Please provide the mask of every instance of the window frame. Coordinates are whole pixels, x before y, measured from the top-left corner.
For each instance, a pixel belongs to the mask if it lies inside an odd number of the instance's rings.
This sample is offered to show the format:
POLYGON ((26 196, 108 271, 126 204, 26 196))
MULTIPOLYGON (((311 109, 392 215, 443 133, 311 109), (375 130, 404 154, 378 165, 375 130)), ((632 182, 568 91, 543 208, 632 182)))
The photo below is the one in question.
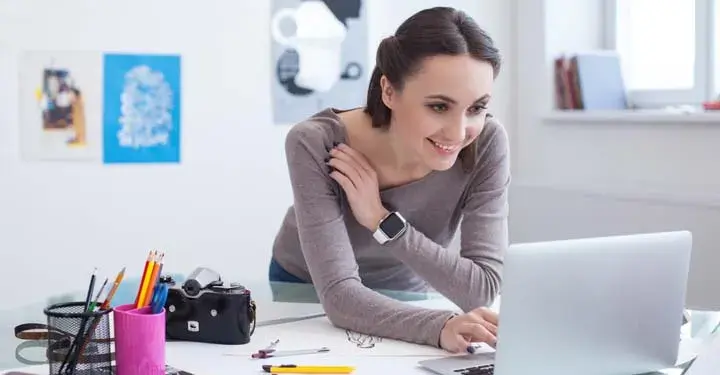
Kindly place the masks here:
MULTIPOLYGON (((695 58, 694 87, 686 90, 628 90, 628 97, 630 104, 635 107, 644 108, 657 108, 678 105, 698 105, 709 99, 716 99, 720 88, 720 68, 715 68, 717 59, 715 50, 720 42, 716 40, 716 30, 720 25, 720 21, 714 21, 715 7, 720 6, 720 0, 694 0, 696 21, 695 28, 695 58)), ((616 0, 604 0, 604 15, 603 48, 615 50, 616 44, 617 17, 616 0)))

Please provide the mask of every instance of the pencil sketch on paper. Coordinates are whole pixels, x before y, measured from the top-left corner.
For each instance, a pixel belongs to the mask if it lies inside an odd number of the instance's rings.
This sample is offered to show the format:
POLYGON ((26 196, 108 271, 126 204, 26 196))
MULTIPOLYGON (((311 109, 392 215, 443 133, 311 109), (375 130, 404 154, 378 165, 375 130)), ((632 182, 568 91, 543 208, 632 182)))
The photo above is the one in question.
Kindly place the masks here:
POLYGON ((375 347, 376 343, 383 342, 381 337, 358 333, 350 330, 346 330, 346 335, 349 342, 355 345, 359 348, 364 349, 371 349, 375 347))

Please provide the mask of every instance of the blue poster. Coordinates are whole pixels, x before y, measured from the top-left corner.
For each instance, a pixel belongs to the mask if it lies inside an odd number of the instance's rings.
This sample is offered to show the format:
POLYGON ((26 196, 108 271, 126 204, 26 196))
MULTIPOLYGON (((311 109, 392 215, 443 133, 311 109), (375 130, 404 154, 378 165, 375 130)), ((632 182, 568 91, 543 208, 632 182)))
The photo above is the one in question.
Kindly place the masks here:
POLYGON ((167 55, 108 54, 104 55, 104 73, 103 158, 105 163, 180 163, 181 118, 181 62, 179 56, 167 55))

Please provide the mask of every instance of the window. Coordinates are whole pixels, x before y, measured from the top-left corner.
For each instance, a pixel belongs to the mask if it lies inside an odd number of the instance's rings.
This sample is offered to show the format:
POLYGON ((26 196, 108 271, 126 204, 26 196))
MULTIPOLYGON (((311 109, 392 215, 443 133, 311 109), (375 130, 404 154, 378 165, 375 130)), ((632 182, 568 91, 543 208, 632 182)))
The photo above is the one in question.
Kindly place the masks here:
POLYGON ((715 53, 714 57, 711 64, 712 68, 711 73, 714 77, 714 85, 712 93, 714 99, 720 100, 720 0, 716 0, 712 5, 714 9, 714 18, 715 22, 710 23, 714 31, 711 35, 715 35, 711 39, 712 49, 715 53))
POLYGON ((720 53, 714 48, 717 32, 720 28, 715 27, 720 14, 720 7, 715 6, 720 0, 607 0, 606 47, 617 51, 621 58, 625 81, 632 104, 641 107, 660 107, 669 105, 688 104, 696 105, 716 95, 716 74, 713 62, 720 53))

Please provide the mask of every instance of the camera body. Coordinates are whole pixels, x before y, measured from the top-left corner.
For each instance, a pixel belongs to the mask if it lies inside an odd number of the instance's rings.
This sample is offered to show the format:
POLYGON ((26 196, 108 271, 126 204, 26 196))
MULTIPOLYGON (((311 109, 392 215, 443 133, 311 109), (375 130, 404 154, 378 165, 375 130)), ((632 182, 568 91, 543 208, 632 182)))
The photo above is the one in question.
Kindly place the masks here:
POLYGON ((248 343, 254 331, 256 322, 256 307, 249 290, 240 284, 223 282, 218 273, 206 268, 197 268, 180 287, 171 280, 165 280, 171 284, 168 293, 168 297, 165 304, 166 316, 166 336, 168 340, 190 341, 217 344, 238 345, 248 343))

